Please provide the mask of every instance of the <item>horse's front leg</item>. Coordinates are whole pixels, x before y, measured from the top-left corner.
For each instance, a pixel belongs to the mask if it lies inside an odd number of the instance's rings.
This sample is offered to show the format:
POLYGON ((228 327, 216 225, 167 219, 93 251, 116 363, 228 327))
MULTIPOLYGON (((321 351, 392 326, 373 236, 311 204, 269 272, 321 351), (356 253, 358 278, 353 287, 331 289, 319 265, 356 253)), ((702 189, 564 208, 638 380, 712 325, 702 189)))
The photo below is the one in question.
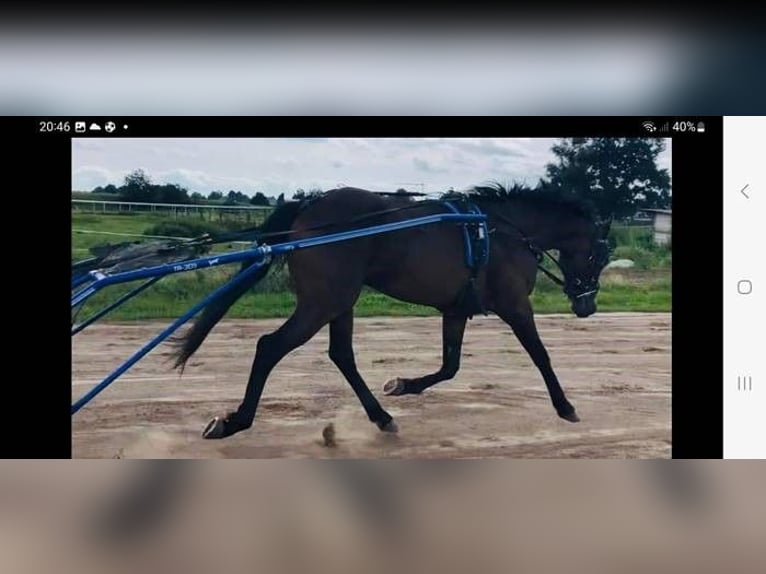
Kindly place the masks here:
POLYGON ((571 422, 580 422, 575 409, 567 399, 552 368, 549 356, 539 336, 534 320, 532 308, 528 298, 513 304, 503 305, 494 311, 513 329, 516 336, 531 358, 543 377, 550 396, 557 413, 562 418, 571 422))
POLYGON ((395 396, 409 394, 419 394, 424 390, 440 382, 453 378, 459 370, 462 344, 467 319, 466 315, 444 312, 442 326, 443 334, 443 353, 442 366, 437 372, 418 378, 411 379, 395 378, 386 382, 383 388, 384 394, 395 396))

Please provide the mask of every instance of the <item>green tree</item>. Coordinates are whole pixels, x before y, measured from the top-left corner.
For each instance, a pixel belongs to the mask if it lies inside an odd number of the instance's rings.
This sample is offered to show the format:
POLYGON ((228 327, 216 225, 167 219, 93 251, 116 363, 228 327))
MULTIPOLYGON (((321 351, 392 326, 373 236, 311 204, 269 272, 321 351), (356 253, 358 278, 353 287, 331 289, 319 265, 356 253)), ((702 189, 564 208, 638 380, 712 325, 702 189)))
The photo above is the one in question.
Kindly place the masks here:
POLYGON ((659 154, 666 149, 664 140, 653 138, 565 138, 551 147, 557 161, 546 166, 547 184, 565 193, 570 193, 589 200, 593 203, 601 217, 613 216, 619 218, 631 216, 640 208, 668 208, 671 202, 671 186, 670 177, 667 170, 658 168, 656 161, 659 154))
POLYGON ((124 184, 120 189, 121 198, 125 201, 132 202, 150 202, 154 200, 153 196, 154 190, 149 176, 141 169, 136 169, 124 178, 124 184))
POLYGON ((240 191, 230 190, 227 194, 225 204, 228 205, 236 205, 249 202, 250 198, 240 191))
POLYGON ((269 206, 270 204, 269 199, 261 192, 256 192, 254 196, 251 198, 249 204, 257 206, 269 206))
POLYGON ((175 203, 180 204, 189 202, 188 190, 176 184, 167 184, 163 185, 152 185, 154 201, 162 203, 175 203))
POLYGON ((210 192, 207 199, 213 201, 217 201, 222 200, 223 196, 222 192, 218 191, 213 191, 211 192, 210 192))

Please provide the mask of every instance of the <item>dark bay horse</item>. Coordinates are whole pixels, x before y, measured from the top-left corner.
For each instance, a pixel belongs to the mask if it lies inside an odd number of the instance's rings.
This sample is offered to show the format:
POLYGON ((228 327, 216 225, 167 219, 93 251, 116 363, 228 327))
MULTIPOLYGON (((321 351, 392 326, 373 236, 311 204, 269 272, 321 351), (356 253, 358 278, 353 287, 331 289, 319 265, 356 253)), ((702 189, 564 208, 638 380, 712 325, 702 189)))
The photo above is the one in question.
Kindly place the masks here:
MULTIPOLYGON (((462 229, 453 223, 429 225, 291 252, 286 258, 297 301, 294 313, 278 330, 259 338, 244 398, 237 410, 212 419, 202 434, 207 439, 222 438, 251 427, 268 374, 283 357, 312 338, 324 326, 329 324, 329 356, 355 392, 368 416, 382 431, 396 432, 397 426, 369 389, 356 367, 352 341, 354 305, 364 285, 397 299, 436 308, 442 313, 443 364, 437 372, 413 379, 395 378, 384 385, 383 392, 388 395, 418 394, 437 383, 453 378, 459 370, 462 342, 467 319, 475 310, 466 309, 462 295, 471 276, 465 260, 462 229)), ((570 422, 580 421, 573 406, 566 398, 536 329, 530 300, 542 253, 557 249, 562 286, 578 318, 595 313, 599 276, 610 255, 605 239, 610 225, 599 222, 587 204, 549 191, 494 185, 474 188, 460 196, 487 214, 491 240, 489 261, 476 274, 474 293, 485 310, 493 312, 508 324, 541 373, 558 416, 570 422)), ((409 197, 386 196, 355 188, 342 188, 299 201, 286 203, 277 208, 258 231, 265 237, 283 233, 281 241, 310 237, 340 230, 396 221, 448 211, 442 201, 416 201, 409 197)), ((266 265, 247 283, 231 290, 205 308, 180 341, 176 365, 182 368, 230 306, 269 271, 266 265)))

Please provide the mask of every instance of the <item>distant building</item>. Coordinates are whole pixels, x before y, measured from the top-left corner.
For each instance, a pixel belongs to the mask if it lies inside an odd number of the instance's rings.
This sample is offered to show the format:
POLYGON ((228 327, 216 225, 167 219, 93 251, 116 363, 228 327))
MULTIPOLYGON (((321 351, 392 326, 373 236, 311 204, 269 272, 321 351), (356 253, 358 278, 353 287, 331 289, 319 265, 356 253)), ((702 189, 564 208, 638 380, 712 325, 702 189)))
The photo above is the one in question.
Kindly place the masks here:
POLYGON ((659 245, 666 245, 671 244, 672 232, 672 210, 658 209, 643 209, 641 211, 652 216, 653 220, 654 242, 659 245))

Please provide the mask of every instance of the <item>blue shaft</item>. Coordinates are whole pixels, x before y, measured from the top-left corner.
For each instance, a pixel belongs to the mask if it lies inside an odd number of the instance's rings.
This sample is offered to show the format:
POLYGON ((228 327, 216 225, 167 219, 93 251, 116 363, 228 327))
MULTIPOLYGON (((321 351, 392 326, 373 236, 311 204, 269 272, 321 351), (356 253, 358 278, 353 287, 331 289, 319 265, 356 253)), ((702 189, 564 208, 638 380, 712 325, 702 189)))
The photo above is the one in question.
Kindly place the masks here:
POLYGON ((72 296, 71 301, 71 307, 75 307, 80 304, 84 303, 88 298, 97 292, 99 288, 93 286, 98 284, 98 280, 87 287, 82 289, 72 296))
POLYGON ((407 220, 287 242, 270 246, 266 245, 245 250, 217 255, 209 256, 181 262, 165 264, 122 272, 106 276, 95 270, 89 274, 95 281, 72 296, 72 306, 82 303, 98 291, 109 285, 198 269, 201 269, 253 259, 261 260, 271 253, 276 255, 296 250, 406 229, 423 225, 444 222, 465 223, 486 221, 486 216, 482 214, 472 214, 442 213, 407 220))
POLYGON ((73 289, 85 283, 87 283, 93 280, 89 273, 85 273, 72 279, 71 288, 73 289))
POLYGON ((94 281, 72 296, 71 305, 74 306, 83 302, 100 290, 110 285, 128 282, 143 279, 166 276, 171 274, 228 264, 254 258, 262 261, 267 250, 261 247, 251 249, 195 259, 181 262, 165 264, 116 273, 112 275, 105 275, 97 271, 91 272, 92 277, 97 277, 94 281))
POLYGON ((119 298, 113 303, 72 328, 71 335, 73 336, 84 329, 91 324, 101 318, 120 305, 139 294, 162 278, 162 276, 158 276, 150 279, 119 298))
POLYGON ((256 262, 240 273, 227 283, 211 293, 154 338, 102 381, 72 405, 71 410, 72 416, 76 413, 119 377, 123 374, 158 345, 211 302, 222 295, 227 291, 248 278, 262 266, 262 262, 256 262))

